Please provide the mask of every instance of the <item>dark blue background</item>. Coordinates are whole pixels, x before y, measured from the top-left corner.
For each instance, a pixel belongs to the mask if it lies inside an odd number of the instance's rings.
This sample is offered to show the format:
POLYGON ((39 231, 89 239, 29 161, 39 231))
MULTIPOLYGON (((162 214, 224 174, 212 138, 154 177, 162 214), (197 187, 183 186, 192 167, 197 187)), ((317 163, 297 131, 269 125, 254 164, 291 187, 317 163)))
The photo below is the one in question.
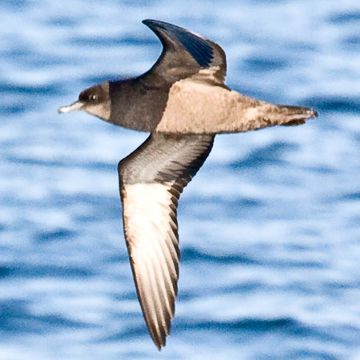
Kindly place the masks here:
POLYGON ((346 1, 179 1, 18 1, 2 0, 0 4, 0 105, 0 360, 92 359, 360 359, 360 173, 360 6, 358 0, 346 1), (268 129, 246 134, 219 136, 208 160, 182 197, 179 214, 182 261, 176 317, 167 347, 159 354, 147 334, 137 301, 123 238, 116 166, 118 161, 138 146, 147 135, 113 127, 83 113, 59 116, 55 109, 74 100, 82 89, 103 80, 138 74, 148 69, 160 54, 161 46, 156 38, 140 21, 145 18, 156 18, 184 26, 219 42, 228 53, 228 84, 237 90, 272 102, 313 106, 321 113, 318 119, 300 127, 268 129))

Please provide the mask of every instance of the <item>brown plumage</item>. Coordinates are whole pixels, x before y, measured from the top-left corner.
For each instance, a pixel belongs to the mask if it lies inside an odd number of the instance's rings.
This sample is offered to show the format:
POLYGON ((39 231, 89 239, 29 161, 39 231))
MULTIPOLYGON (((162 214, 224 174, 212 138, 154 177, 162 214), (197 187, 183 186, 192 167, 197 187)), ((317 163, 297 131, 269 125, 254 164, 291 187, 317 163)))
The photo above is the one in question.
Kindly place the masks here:
POLYGON ((244 132, 277 125, 299 125, 318 115, 313 109, 297 106, 277 105, 248 97, 230 89, 225 85, 226 67, 226 56, 220 45, 177 26, 159 21, 144 19, 143 23, 151 28, 163 43, 163 50, 159 58, 149 71, 140 76, 126 80, 106 82, 84 90, 73 104, 60 108, 59 112, 82 110, 116 125, 151 133, 147 140, 137 149, 118 164, 119 183, 123 212, 124 233, 137 294, 148 330, 158 349, 165 345, 166 337, 170 333, 171 320, 174 316, 180 256, 178 241, 177 206, 181 192, 200 168, 211 151, 215 135, 221 133, 244 132))
POLYGON ((178 200, 183 189, 196 173, 206 159, 212 147, 214 136, 208 135, 185 135, 180 137, 158 133, 154 133, 134 152, 120 162, 118 167, 123 211, 124 232, 134 279, 139 300, 150 335, 159 349, 165 345, 166 337, 170 330, 170 321, 174 316, 177 287, 179 260, 178 234, 177 223, 177 208, 178 200))

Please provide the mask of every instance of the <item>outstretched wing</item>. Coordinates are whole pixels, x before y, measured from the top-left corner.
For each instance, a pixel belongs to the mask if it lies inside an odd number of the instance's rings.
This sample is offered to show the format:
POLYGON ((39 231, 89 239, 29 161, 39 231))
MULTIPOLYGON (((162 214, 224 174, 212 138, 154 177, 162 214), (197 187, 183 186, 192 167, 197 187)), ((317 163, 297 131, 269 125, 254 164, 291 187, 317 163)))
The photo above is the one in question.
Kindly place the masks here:
POLYGON ((170 322, 174 315, 178 276, 179 256, 177 220, 177 205, 181 192, 203 164, 211 150, 213 144, 214 136, 208 135, 194 135, 176 136, 154 133, 136 150, 120 162, 118 167, 120 183, 120 189, 123 211, 123 220, 124 232, 138 297, 149 332, 154 342, 159 349, 164 346, 170 330, 170 322))
POLYGON ((143 76, 157 77, 170 84, 187 77, 195 75, 202 71, 209 79, 219 84, 223 84, 226 76, 226 57, 222 48, 217 44, 197 34, 175 25, 160 21, 147 19, 143 21, 159 38, 163 46, 163 50, 158 60, 150 70, 143 76))

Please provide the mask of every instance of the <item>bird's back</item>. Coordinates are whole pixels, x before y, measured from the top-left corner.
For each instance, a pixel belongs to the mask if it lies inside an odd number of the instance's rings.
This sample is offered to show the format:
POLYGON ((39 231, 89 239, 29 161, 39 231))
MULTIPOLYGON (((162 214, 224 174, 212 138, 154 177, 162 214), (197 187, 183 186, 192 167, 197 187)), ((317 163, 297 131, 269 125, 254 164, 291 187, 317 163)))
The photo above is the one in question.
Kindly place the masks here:
POLYGON ((276 105, 245 96, 224 86, 215 84, 201 79, 196 79, 188 78, 175 83, 170 90, 166 108, 162 117, 156 128, 157 132, 184 134, 209 134, 242 132, 249 131, 275 125, 286 125, 290 123, 302 123, 306 120, 316 115, 313 110, 307 108, 299 107, 276 105))

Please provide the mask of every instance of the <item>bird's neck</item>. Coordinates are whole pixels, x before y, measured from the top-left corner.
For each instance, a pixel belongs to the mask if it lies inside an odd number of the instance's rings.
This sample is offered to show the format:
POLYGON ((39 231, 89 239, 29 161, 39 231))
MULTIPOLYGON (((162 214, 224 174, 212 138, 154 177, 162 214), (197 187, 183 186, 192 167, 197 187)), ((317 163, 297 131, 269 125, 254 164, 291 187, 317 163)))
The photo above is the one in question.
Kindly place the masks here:
POLYGON ((169 90, 169 86, 157 84, 141 77, 112 82, 111 81, 109 90, 111 102, 111 112, 109 122, 121 126, 137 130, 150 132, 154 130, 160 121, 165 109, 168 98, 169 90))

